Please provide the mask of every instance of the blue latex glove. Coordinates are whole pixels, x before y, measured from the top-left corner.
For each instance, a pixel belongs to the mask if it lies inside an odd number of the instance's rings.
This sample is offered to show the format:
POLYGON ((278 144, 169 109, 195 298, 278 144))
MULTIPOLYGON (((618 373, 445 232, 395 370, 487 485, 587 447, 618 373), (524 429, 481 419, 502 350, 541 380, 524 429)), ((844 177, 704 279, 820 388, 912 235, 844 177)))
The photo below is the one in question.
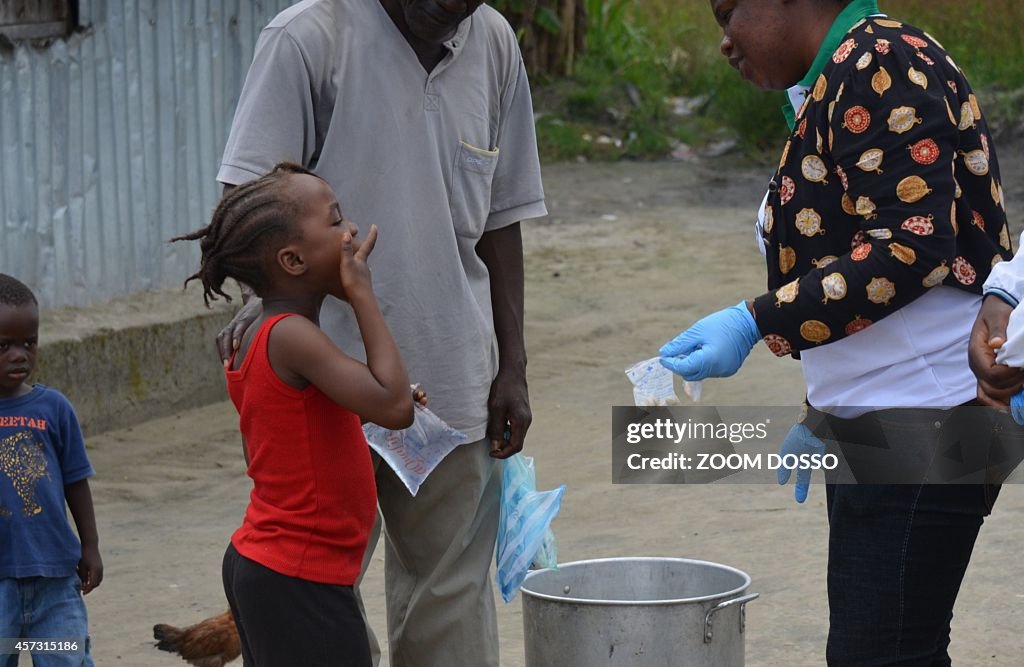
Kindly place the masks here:
POLYGON ((1011 414, 1014 421, 1020 425, 1024 425, 1024 389, 1023 389, 1012 395, 1010 402, 1011 414))
POLYGON ((688 381, 698 381, 710 377, 727 377, 736 373, 751 350, 761 337, 755 322, 744 301, 739 304, 704 317, 671 341, 662 346, 659 351, 661 364, 688 381))
MULTIPOLYGON (((780 448, 780 456, 793 455, 799 456, 805 454, 823 454, 825 449, 824 443, 812 434, 803 423, 793 425, 785 438, 780 448)), ((810 468, 801 468, 797 467, 794 497, 798 503, 803 503, 807 499, 812 471, 810 468)), ((792 468, 780 467, 777 471, 777 480, 780 485, 785 485, 789 480, 792 468)))

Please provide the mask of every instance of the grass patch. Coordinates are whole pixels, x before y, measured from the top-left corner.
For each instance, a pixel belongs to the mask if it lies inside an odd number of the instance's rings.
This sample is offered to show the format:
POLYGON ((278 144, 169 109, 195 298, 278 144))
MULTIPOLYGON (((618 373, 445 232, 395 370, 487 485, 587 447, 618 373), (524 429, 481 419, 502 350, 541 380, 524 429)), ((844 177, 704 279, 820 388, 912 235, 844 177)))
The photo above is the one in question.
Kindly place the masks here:
POLYGON ((1024 36, 1021 32, 1021 23, 1024 19, 1024 5, 1018 0, 892 0, 881 3, 882 9, 896 18, 909 22, 925 30, 943 45, 966 74, 975 88, 1024 88, 1024 69, 1021 59, 1024 54, 1024 36))
MULTIPOLYGON (((571 80, 534 81, 538 121, 538 139, 544 160, 597 159, 661 159, 684 143, 698 150, 726 137, 734 137, 745 154, 757 158, 773 156, 785 139, 787 129, 781 115, 782 93, 759 91, 740 79, 718 51, 722 32, 713 19, 708 0, 586 0, 589 18, 587 51, 578 60, 576 74, 571 80), (674 111, 679 98, 701 101, 690 114, 680 115, 674 111)), ((1024 87, 1024 30, 1024 4, 1016 0, 881 0, 881 11, 925 29, 945 46, 966 73, 986 107, 998 112, 989 117, 994 122, 1020 122, 1012 115, 1021 104, 1010 92, 1024 87)))

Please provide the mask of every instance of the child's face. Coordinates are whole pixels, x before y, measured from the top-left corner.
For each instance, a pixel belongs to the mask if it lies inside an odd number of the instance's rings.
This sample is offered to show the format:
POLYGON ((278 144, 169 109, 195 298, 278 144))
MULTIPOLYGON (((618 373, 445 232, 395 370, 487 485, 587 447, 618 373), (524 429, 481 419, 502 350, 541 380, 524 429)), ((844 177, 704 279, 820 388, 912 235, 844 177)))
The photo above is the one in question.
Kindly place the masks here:
POLYGON ((303 205, 303 211, 297 225, 302 237, 296 242, 308 267, 307 276, 317 288, 339 298, 345 298, 340 279, 340 265, 343 233, 347 231, 353 236, 353 253, 362 243, 357 239, 358 227, 344 217, 337 199, 329 185, 325 181, 310 175, 301 174, 293 177, 294 194, 303 205))
POLYGON ((0 304, 0 398, 12 398, 26 393, 29 389, 27 381, 35 367, 38 338, 38 327, 39 323, 38 308, 34 303, 16 306, 0 304))

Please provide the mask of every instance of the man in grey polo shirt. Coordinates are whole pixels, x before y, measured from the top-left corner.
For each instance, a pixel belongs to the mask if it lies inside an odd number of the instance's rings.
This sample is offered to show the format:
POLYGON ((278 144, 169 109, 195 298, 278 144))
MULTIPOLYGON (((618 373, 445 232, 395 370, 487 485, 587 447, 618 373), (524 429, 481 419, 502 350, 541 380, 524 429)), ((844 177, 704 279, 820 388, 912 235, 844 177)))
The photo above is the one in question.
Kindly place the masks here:
MULTIPOLYGON (((282 12, 263 30, 239 101, 218 178, 227 188, 257 177, 283 159, 308 166, 332 185, 346 217, 366 229, 373 222, 380 227, 379 243, 370 259, 376 293, 412 379, 428 390, 431 409, 471 439, 441 462, 414 499, 386 465, 378 465, 377 485, 386 538, 385 576, 391 665, 478 667, 498 664, 497 627, 489 571, 496 536, 501 460, 521 450, 531 419, 526 382, 523 331, 523 260, 519 221, 546 215, 527 78, 513 31, 500 14, 476 0, 306 0, 282 12)), ((329 297, 321 312, 321 326, 345 352, 358 357, 364 354, 351 309, 329 297)), ((221 337, 236 340, 259 305, 253 298, 221 337)))

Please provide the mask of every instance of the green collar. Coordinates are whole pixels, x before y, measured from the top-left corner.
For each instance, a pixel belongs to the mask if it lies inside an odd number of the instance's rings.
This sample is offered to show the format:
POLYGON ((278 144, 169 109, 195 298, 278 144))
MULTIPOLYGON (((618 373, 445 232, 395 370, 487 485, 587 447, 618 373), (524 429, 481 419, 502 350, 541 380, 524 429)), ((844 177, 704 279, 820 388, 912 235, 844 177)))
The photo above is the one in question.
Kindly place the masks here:
MULTIPOLYGON (((813 85, 826 66, 832 55, 839 46, 844 37, 857 22, 869 16, 881 14, 877 0, 853 0, 838 15, 829 30, 807 74, 795 87, 809 88, 813 85)), ((795 126, 796 110, 790 100, 792 96, 788 96, 783 111, 791 131, 795 126)))

